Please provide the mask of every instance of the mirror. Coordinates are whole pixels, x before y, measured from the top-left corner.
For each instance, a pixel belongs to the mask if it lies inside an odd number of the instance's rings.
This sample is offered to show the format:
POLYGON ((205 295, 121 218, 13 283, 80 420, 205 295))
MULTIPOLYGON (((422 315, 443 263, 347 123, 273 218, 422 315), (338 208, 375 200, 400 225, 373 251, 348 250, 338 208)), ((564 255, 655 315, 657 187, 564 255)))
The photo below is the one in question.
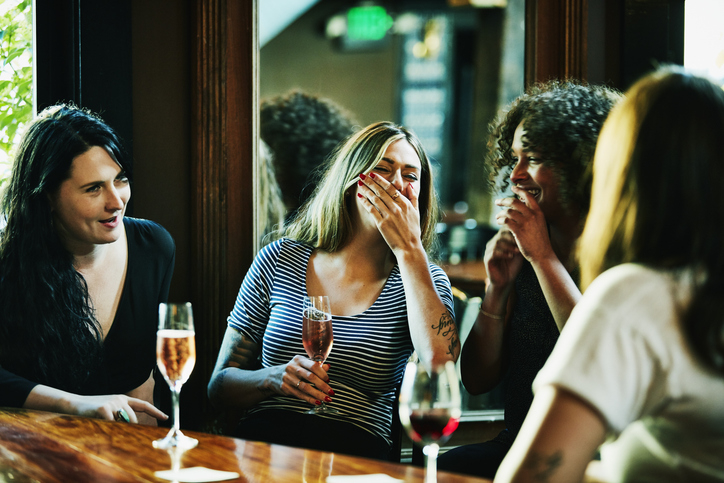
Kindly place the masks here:
MULTIPOLYGON (((481 277, 470 279, 470 273, 480 274, 485 241, 495 231, 489 227, 492 205, 483 165, 489 124, 503 107, 524 90, 525 0, 423 0, 415 1, 265 0, 259 4, 259 97, 262 103, 260 134, 265 139, 264 102, 297 91, 331 101, 359 128, 375 121, 390 120, 405 125, 418 135, 433 161, 437 188, 445 216, 439 227, 442 245, 440 258, 454 286, 465 292, 455 307, 461 321, 468 304, 477 304, 484 289, 481 277)), ((500 393, 474 398, 466 394, 466 412, 503 408, 500 393)), ((312 115, 288 122, 289 138, 307 131, 306 123, 312 115)), ((287 183, 282 180, 289 168, 277 165, 276 169, 282 193, 287 183)), ((461 327, 461 336, 466 335, 472 323, 468 316, 461 327)))

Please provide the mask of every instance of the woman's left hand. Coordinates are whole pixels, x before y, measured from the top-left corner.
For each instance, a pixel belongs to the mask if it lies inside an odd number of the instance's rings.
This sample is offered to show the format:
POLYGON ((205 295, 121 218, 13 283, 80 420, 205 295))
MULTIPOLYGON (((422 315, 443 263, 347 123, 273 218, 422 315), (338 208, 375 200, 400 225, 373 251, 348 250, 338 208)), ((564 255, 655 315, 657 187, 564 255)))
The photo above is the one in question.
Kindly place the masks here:
POLYGON ((367 176, 361 174, 358 186, 358 195, 367 211, 374 219, 381 234, 393 252, 404 251, 419 244, 421 238, 420 217, 418 203, 418 194, 410 183, 401 191, 381 176, 371 173, 367 176))
POLYGON ((507 227, 514 236, 518 247, 522 255, 531 263, 552 255, 553 253, 545 217, 536 200, 526 191, 512 186, 512 191, 521 199, 511 198, 506 198, 495 200, 496 205, 506 208, 496 215, 496 221, 498 225, 507 227))

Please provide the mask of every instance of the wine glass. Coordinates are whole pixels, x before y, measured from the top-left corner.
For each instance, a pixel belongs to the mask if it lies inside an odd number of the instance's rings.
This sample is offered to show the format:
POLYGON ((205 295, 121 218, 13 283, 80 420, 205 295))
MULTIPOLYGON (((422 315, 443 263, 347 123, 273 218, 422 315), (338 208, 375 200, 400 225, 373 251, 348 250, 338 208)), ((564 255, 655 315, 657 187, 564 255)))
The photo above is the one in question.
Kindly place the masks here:
POLYGON ((426 462, 425 483, 436 483, 436 462, 440 444, 448 440, 458 426, 461 413, 461 400, 459 383, 455 366, 451 360, 444 364, 429 369, 422 363, 409 362, 404 373, 399 399, 399 412, 401 423, 414 443, 422 444, 426 462))
POLYGON ((179 398, 182 385, 188 380, 196 361, 195 336, 191 303, 169 304, 160 303, 159 308, 159 326, 157 334, 157 363, 171 390, 173 409, 173 427, 163 439, 153 441, 153 447, 160 449, 178 448, 185 450, 193 448, 198 444, 198 440, 185 436, 180 430, 179 398))
MULTIPOLYGON (((333 342, 333 335, 331 311, 329 300, 327 296, 305 296, 303 302, 303 345, 310 359, 323 365, 332 348, 333 342)), ((322 400, 321 405, 316 406, 308 411, 307 414, 334 414, 339 412, 336 409, 328 407, 322 400)))

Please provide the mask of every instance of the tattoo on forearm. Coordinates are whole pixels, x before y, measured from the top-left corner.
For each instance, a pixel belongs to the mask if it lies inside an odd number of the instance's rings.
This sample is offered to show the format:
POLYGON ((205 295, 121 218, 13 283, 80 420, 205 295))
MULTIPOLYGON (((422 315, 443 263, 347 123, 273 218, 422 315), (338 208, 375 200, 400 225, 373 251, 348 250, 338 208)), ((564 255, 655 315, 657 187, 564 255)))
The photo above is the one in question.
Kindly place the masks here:
POLYGON ((553 481, 550 479, 557 469, 562 465, 563 455, 561 451, 557 451, 549 456, 546 456, 536 452, 531 453, 526 460, 524 467, 527 470, 532 472, 536 481, 545 482, 553 481))
POLYGON ((447 338, 449 343, 448 348, 448 353, 454 357, 459 343, 457 330, 455 322, 448 312, 445 312, 441 317, 437 325, 431 325, 432 329, 437 330, 437 335, 447 338))

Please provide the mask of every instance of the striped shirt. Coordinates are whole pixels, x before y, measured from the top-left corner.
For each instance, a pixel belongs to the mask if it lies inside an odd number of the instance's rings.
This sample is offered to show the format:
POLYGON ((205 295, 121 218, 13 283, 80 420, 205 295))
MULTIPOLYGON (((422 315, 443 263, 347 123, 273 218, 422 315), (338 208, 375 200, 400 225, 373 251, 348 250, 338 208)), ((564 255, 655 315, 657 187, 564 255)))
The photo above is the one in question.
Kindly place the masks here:
MULTIPOLYGON (((380 295, 370 308, 360 314, 349 316, 332 315, 334 340, 332 350, 327 360, 331 367, 329 374, 331 387, 336 394, 331 405, 340 413, 320 416, 346 421, 391 442, 391 425, 395 391, 401 380, 406 363, 413 350, 408 323, 404 289, 399 267, 395 265, 380 295)), ((233 310, 228 319, 228 324, 261 346, 261 362, 263 367, 287 364, 295 355, 306 355, 302 342, 302 301, 306 293, 306 270, 313 247, 285 238, 267 245, 259 253, 244 279, 233 310)), ((281 409, 299 412, 307 411, 310 407, 308 403, 295 397, 276 395, 261 402, 250 410, 249 414, 266 409, 281 409)), ((442 269, 433 264, 428 265, 437 291, 452 316, 454 316, 452 294, 449 281, 442 269)))

